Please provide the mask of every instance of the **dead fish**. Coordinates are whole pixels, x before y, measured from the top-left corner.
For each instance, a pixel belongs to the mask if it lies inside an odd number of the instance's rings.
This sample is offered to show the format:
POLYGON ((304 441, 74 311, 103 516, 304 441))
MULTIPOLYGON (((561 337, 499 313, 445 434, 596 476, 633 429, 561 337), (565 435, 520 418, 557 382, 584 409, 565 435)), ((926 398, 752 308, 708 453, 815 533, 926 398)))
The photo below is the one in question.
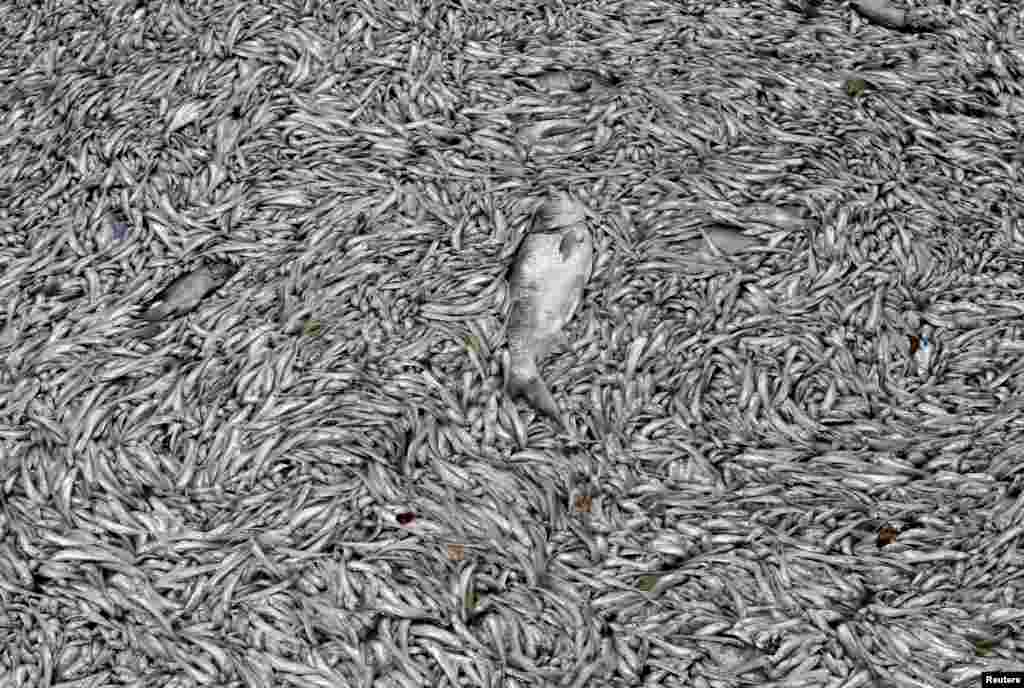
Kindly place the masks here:
POLYGON ((869 21, 880 26, 894 30, 911 32, 932 30, 936 28, 931 20, 923 13, 917 10, 898 7, 885 0, 855 0, 851 5, 858 13, 869 21))
POLYGON ((709 243, 713 249, 725 255, 731 255, 763 244, 764 242, 757 238, 747 235, 741 229, 719 224, 715 224, 701 228, 704 241, 694 240, 694 248, 698 250, 705 249, 709 243))
POLYGON ((582 204, 563 194, 544 202, 537 211, 530 230, 520 244, 511 271, 509 281, 511 304, 506 326, 510 364, 507 373, 506 391, 513 397, 523 397, 533 406, 563 426, 561 414, 548 388, 539 373, 538 363, 558 344, 563 342, 563 330, 578 308, 593 268, 594 240, 585 222, 587 212, 582 204))
POLYGON ((146 312, 141 315, 142 319, 152 322, 186 314, 196 309, 202 300, 223 286, 238 270, 237 266, 221 261, 206 261, 199 267, 175 279, 157 295, 146 312))
POLYGON ((566 92, 581 93, 588 90, 602 81, 596 73, 587 70, 577 69, 549 69, 528 78, 532 86, 538 90, 554 92, 566 92))
POLYGON ((778 205, 767 203, 755 203, 740 209, 739 216, 743 223, 765 225, 771 228, 786 231, 795 231, 806 230, 810 222, 807 211, 801 207, 792 205, 778 205))

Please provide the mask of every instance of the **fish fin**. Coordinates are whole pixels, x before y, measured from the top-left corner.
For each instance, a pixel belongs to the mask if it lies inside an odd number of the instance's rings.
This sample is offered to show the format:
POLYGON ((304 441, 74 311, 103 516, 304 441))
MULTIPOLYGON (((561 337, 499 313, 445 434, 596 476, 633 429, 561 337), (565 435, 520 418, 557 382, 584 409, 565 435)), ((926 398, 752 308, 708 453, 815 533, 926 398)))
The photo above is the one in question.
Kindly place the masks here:
POLYGON ((578 243, 578 239, 575 231, 570 230, 563 233, 559 246, 559 251, 563 260, 568 260, 572 254, 578 243))
POLYGON ((532 406, 556 422, 560 427, 564 427, 561 413, 549 389, 539 375, 526 376, 518 375, 513 372, 509 377, 507 388, 508 392, 513 398, 522 397, 532 406))

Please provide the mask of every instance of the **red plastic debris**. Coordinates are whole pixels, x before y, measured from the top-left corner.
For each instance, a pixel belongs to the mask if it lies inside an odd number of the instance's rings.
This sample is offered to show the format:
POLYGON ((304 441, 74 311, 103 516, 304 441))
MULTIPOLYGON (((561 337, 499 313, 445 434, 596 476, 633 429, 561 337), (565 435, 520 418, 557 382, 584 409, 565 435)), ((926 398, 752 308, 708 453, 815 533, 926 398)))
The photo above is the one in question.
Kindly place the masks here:
POLYGON ((415 514, 412 512, 405 512, 399 513, 396 517, 396 519, 400 525, 407 525, 412 522, 415 518, 415 514))

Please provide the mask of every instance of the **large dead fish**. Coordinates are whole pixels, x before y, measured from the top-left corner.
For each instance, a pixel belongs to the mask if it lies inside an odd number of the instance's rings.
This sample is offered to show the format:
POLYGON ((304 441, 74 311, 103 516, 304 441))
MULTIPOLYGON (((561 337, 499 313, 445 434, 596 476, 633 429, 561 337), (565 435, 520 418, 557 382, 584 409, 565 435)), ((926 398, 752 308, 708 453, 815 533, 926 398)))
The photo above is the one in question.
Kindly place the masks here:
POLYGON ((184 315, 196 309, 205 298, 222 287, 238 270, 237 266, 221 261, 206 261, 197 268, 180 276, 167 285, 154 299, 147 310, 141 316, 145 321, 154 322, 184 315))
POLYGON ((931 31, 939 27, 935 17, 930 17, 926 10, 916 9, 906 9, 893 4, 885 0, 854 0, 852 7, 861 15, 871 22, 890 29, 910 32, 931 31))
POLYGON ((535 215, 530 229, 519 246, 510 274, 510 307, 506 327, 509 356, 506 390, 513 397, 523 397, 535 408, 563 426, 561 413, 539 371, 539 363, 563 338, 563 330, 578 308, 593 267, 594 239, 586 225, 586 210, 582 204, 563 194, 544 201, 535 215))

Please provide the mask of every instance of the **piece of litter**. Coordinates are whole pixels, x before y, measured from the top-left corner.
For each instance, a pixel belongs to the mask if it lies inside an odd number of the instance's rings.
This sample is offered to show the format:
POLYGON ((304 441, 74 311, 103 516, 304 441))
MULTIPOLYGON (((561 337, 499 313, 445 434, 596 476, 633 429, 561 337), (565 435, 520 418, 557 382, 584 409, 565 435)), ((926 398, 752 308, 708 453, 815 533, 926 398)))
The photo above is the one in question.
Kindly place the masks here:
POLYGON ((319 320, 315 319, 308 319, 303 326, 303 334, 307 336, 318 336, 321 331, 321 324, 319 320))
POLYGON ((866 90, 867 84, 865 80, 861 78, 852 78, 845 81, 844 88, 846 93, 849 97, 854 98, 862 96, 866 90))
POLYGON ((877 547, 881 548, 893 543, 896 539, 899 533, 897 529, 889 525, 884 525, 879 531, 876 543, 877 547))
POLYGON ((985 639, 981 639, 974 642, 975 650, 975 654, 978 656, 985 657, 991 655, 994 649, 994 645, 993 641, 985 639))
POLYGON ((452 543, 447 546, 447 554, 450 561, 457 562, 464 560, 464 545, 452 543))
POLYGON ((415 514, 412 512, 405 512, 397 514, 396 519, 399 524, 404 526, 410 524, 415 518, 415 514))
POLYGON ((112 224, 111 231, 112 238, 116 241, 121 241, 129 234, 129 228, 127 224, 120 222, 116 222, 112 224))
POLYGON ((584 513, 588 513, 591 511, 592 503, 592 497, 588 495, 577 495, 575 499, 575 507, 578 512, 584 513))
POLYGON ((658 576, 654 575, 644 575, 639 578, 637 585, 638 589, 645 592, 651 592, 655 588, 658 581, 658 576))
POLYGON ((917 368, 917 374, 921 375, 925 375, 930 371, 932 359, 932 347, 928 339, 922 336, 917 339, 917 344, 916 348, 912 346, 913 350, 912 355, 917 368))

